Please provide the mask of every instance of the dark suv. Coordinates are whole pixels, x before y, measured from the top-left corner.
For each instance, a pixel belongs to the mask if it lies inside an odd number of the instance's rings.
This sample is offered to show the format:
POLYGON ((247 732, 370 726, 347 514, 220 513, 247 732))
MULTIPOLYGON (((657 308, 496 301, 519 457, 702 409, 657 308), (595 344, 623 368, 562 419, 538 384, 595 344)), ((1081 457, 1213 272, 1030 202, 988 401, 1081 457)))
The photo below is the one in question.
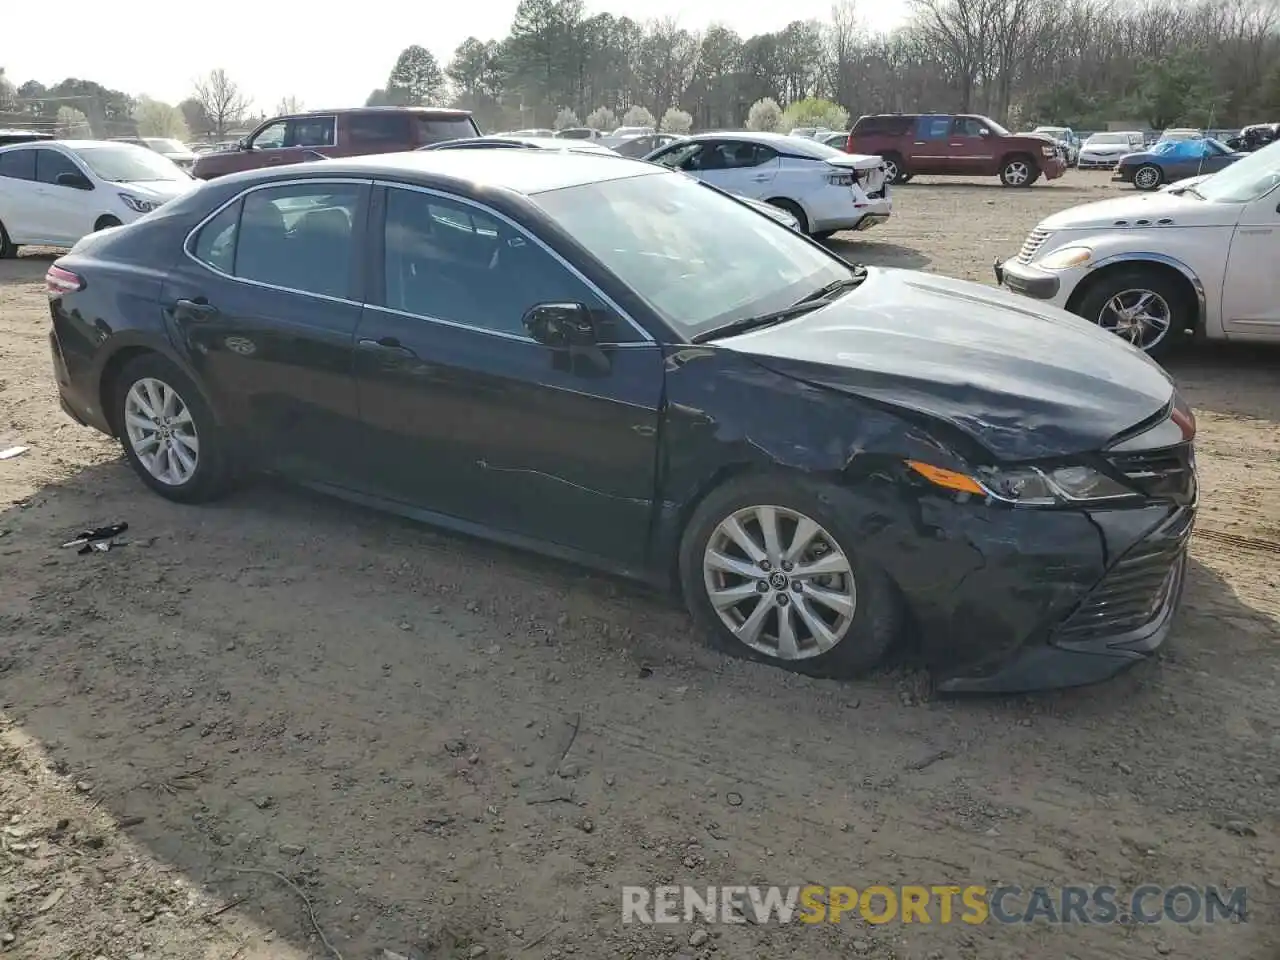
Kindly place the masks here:
POLYGON ((481 135, 470 112, 463 110, 417 107, 367 107, 275 117, 265 122, 240 141, 234 150, 206 154, 198 157, 192 170, 194 176, 205 180, 244 170, 327 158, 410 151, 431 143, 481 135))
POLYGON ((1063 151, 1050 137, 1038 135, 1014 135, 991 119, 978 115, 924 114, 890 114, 861 116, 849 134, 846 150, 850 153, 881 156, 886 161, 886 174, 894 183, 903 183, 916 175, 999 176, 1006 186, 1029 187, 1040 178, 1055 179, 1062 176, 1067 166, 1063 151))

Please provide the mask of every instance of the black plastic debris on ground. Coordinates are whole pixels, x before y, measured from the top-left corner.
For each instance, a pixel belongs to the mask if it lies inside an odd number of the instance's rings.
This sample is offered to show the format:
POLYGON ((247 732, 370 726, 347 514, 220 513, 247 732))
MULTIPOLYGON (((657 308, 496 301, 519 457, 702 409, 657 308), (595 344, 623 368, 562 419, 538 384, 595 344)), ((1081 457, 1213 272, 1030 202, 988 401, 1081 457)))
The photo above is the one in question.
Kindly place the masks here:
POLYGON ((78 547, 77 554, 83 555, 95 552, 106 552, 114 547, 123 546, 127 542, 114 539, 128 530, 128 522, 117 522, 82 532, 62 545, 65 548, 78 547))

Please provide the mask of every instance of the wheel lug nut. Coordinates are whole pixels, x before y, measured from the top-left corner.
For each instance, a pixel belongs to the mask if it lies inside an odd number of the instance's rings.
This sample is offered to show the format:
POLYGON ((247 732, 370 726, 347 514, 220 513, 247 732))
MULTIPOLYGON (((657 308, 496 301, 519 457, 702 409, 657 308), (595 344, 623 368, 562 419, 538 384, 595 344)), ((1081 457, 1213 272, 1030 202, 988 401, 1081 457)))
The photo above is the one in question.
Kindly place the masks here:
POLYGON ((803 591, 804 587, 803 583, 799 580, 795 580, 791 582, 791 587, 794 592, 799 593, 803 591))
POLYGON ((767 580, 762 580, 757 582, 757 591, 761 593, 768 592, 769 588, 769 584, 767 580))
POLYGON ((782 569, 787 572, 789 572, 793 569, 794 565, 791 561, 784 561, 782 564, 782 569))
POLYGON ((780 606, 787 606, 789 602, 789 596, 785 593, 778 593, 776 603, 780 606))
POLYGON ((767 560, 763 560, 760 564, 761 569, 768 572, 771 568, 771 563, 767 560))

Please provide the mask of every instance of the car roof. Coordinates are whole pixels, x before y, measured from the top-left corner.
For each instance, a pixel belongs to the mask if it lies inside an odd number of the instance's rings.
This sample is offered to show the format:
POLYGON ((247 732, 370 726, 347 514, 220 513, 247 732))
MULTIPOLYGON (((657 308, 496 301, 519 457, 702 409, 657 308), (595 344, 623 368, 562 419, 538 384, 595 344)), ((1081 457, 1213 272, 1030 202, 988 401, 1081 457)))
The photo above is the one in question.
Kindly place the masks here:
POLYGON ((572 138, 561 138, 514 135, 486 135, 481 137, 461 138, 425 146, 419 150, 444 149, 458 147, 492 145, 526 145, 534 148, 559 151, 574 151, 599 154, 613 154, 610 149, 587 140, 576 140, 572 138))
MULTIPOLYGON (((316 161, 301 166, 318 175, 364 177, 392 177, 407 181, 417 180, 426 186, 435 178, 467 182, 478 187, 503 188, 527 195, 592 183, 667 172, 660 167, 610 154, 568 150, 451 150, 447 149, 371 155, 357 158, 316 161)), ((250 175, 262 173, 262 180, 276 179, 281 172, 279 167, 230 176, 250 180, 259 179, 250 175)))
POLYGON ((773 146, 793 146, 798 139, 788 134, 756 131, 725 131, 718 133, 704 133, 691 135, 684 139, 692 141, 723 139, 732 139, 763 144, 773 146))

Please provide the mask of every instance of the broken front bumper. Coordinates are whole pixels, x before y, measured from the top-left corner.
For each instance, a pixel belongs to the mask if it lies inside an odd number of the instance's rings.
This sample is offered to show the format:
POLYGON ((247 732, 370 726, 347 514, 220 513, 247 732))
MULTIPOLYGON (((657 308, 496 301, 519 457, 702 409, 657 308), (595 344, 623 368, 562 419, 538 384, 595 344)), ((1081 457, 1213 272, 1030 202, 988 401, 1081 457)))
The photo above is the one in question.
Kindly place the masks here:
POLYGON ((997 284, 1017 293, 1039 300, 1052 301, 1059 295, 1061 284, 1059 276, 1025 264, 1018 263, 1016 259, 1002 261, 998 259, 992 264, 997 284))

